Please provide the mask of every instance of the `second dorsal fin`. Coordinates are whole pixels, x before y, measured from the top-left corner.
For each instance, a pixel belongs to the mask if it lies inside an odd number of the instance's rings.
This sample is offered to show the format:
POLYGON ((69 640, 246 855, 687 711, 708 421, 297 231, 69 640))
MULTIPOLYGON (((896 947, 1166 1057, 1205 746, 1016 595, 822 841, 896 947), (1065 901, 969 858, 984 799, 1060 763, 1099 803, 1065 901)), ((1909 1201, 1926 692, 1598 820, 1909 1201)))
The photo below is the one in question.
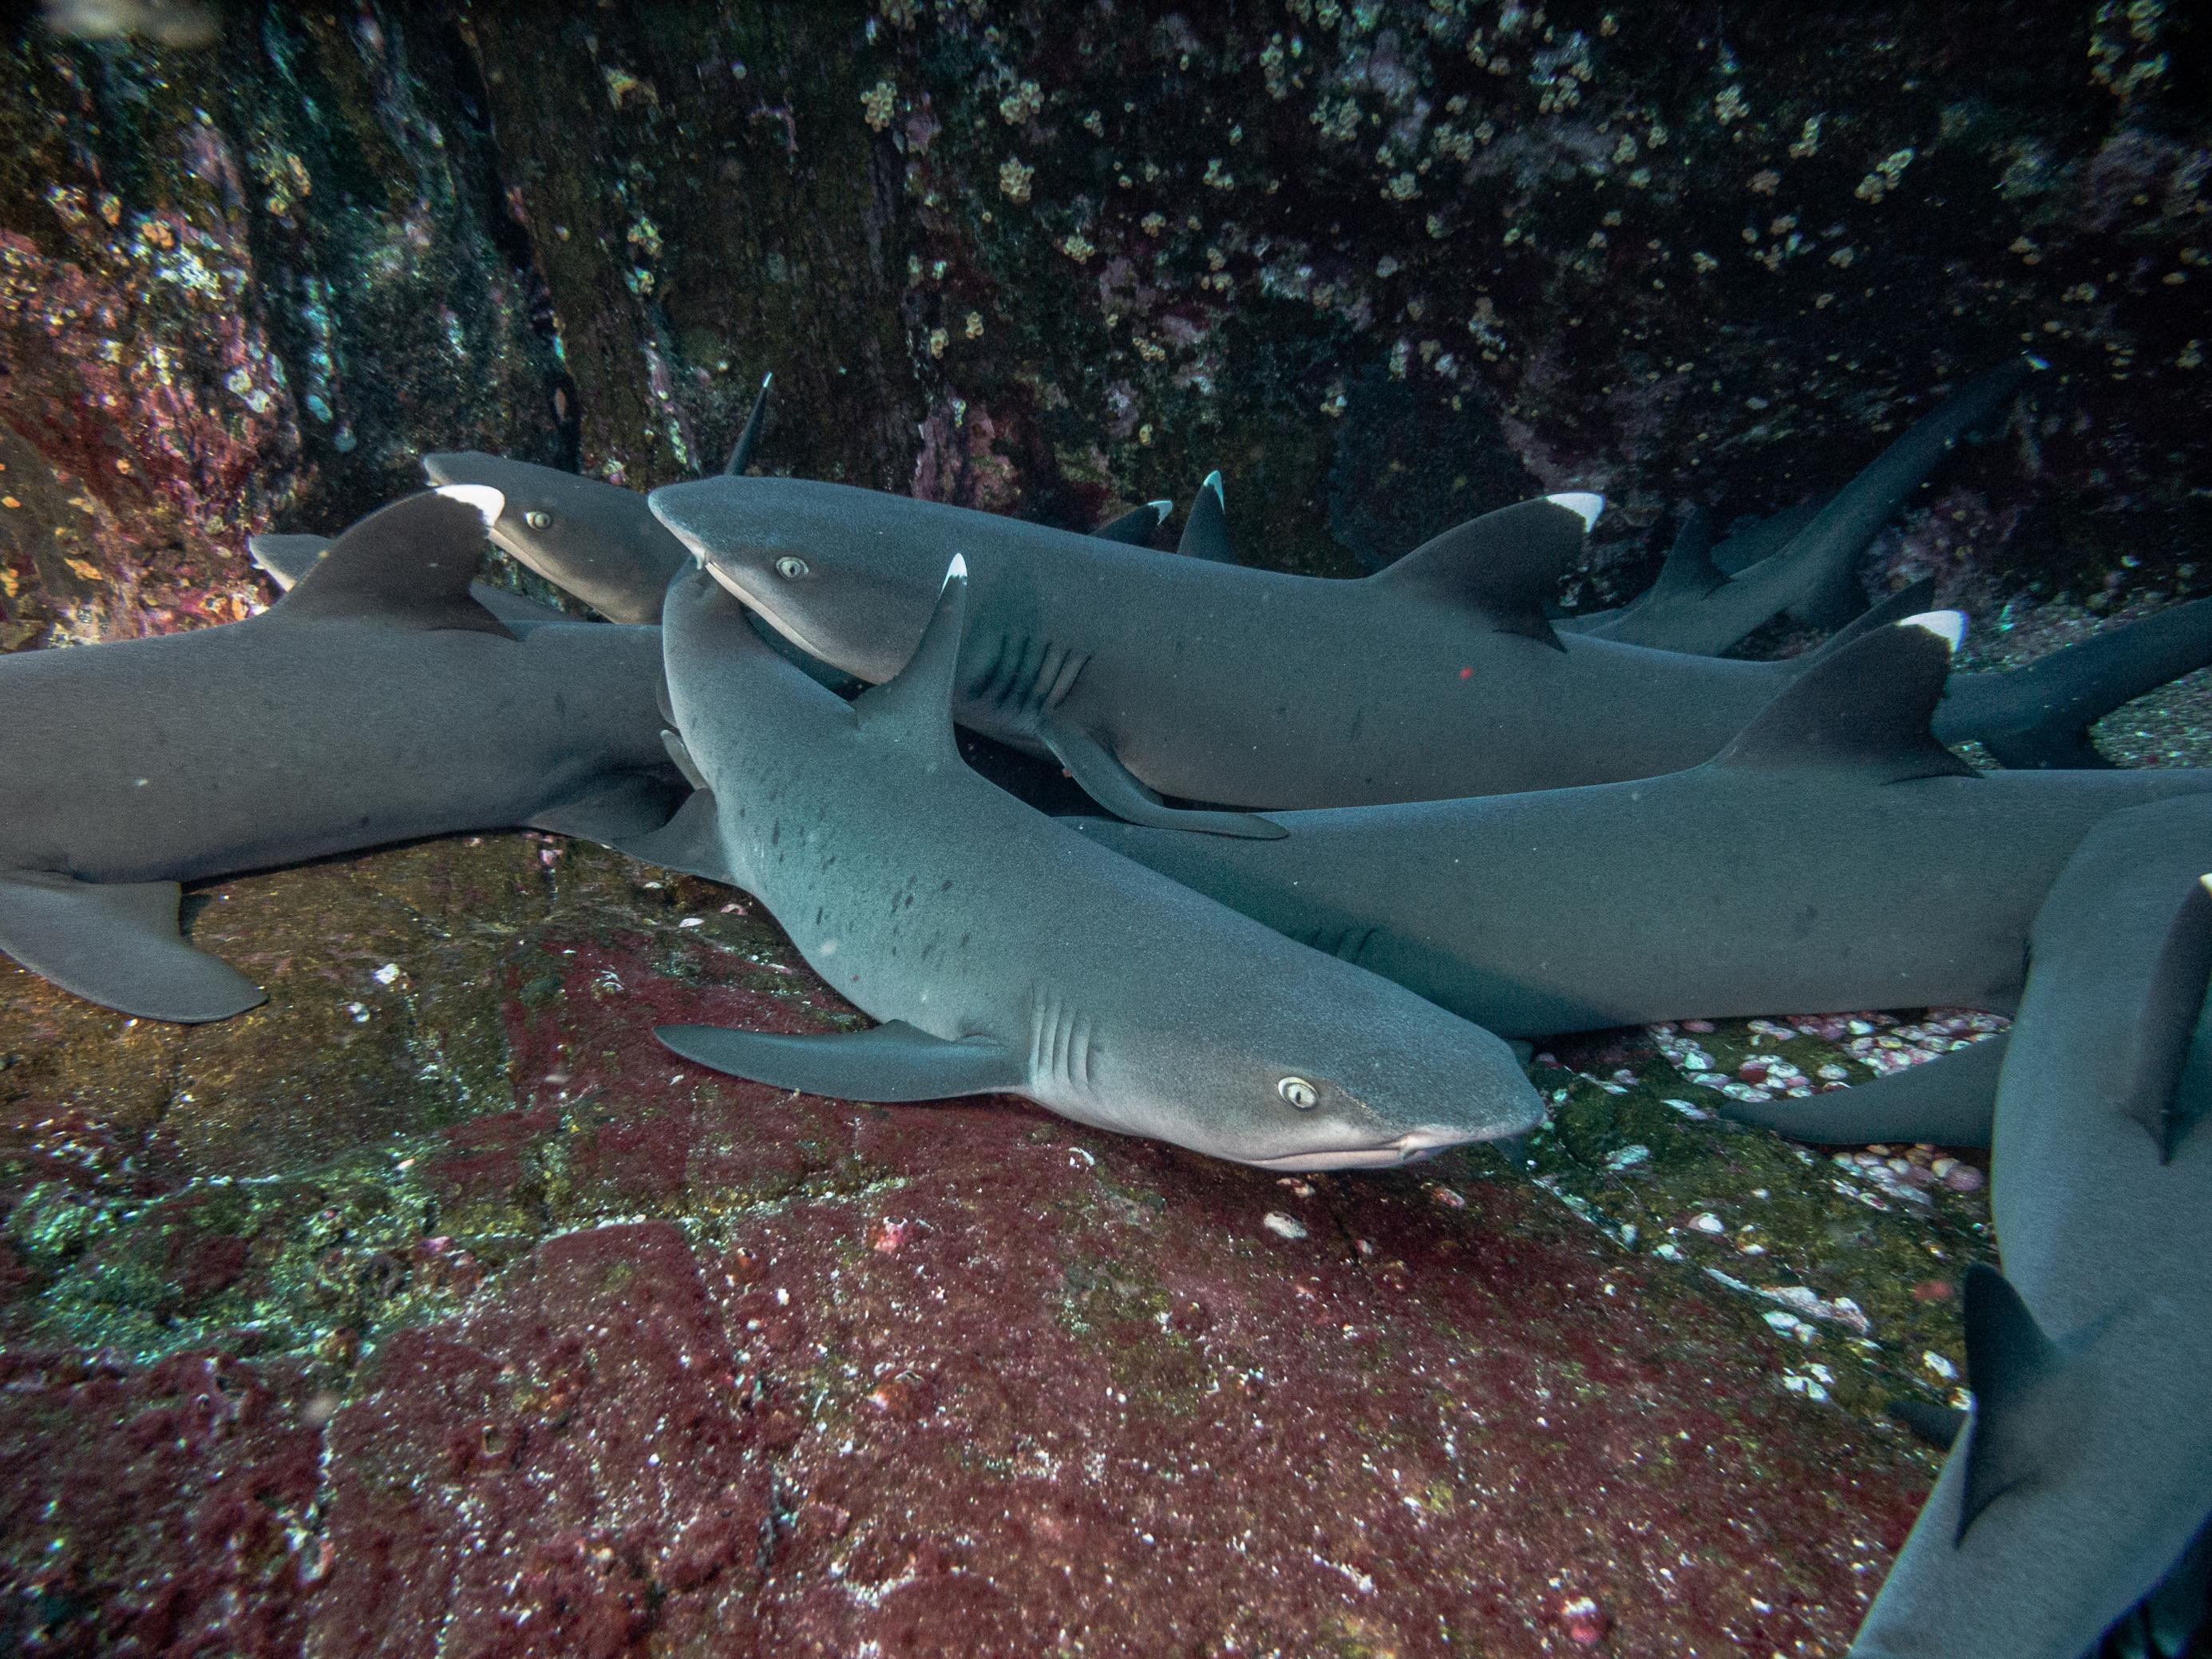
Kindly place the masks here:
POLYGON ((1973 769, 1936 741, 1929 726, 1965 622, 1957 611, 1934 611, 1878 629, 1832 655, 1822 655, 1762 709, 1711 764, 1722 767, 1847 769, 1881 784, 1937 775, 1974 776, 1973 769))
POLYGON ((964 628, 969 580, 965 557, 957 553, 951 558, 939 594, 917 646, 906 665, 891 678, 863 692, 852 705, 866 729, 885 731, 916 755, 933 759, 958 759, 952 715, 959 652, 964 628))
POLYGON ((1565 649, 1544 612, 1562 577, 1582 552, 1585 536, 1603 503, 1595 495, 1565 495, 1520 502, 1460 525, 1413 550, 1368 580, 1398 588, 1418 590, 1480 615, 1499 631, 1519 634, 1559 649, 1565 649))
POLYGON ((1225 516, 1225 504, 1221 475, 1218 470, 1209 473, 1195 495, 1176 550, 1181 554, 1224 563, 1237 562, 1229 537, 1225 516))
POLYGON ((1702 507, 1693 507, 1686 518, 1672 544, 1650 593, 1650 598, 1699 599, 1713 592, 1729 580, 1711 559, 1714 540, 1708 516, 1702 507))
POLYGON ((375 621, 409 629, 475 631, 513 638, 511 631, 472 597, 469 589, 486 543, 487 527, 504 505, 499 491, 483 486, 449 485, 391 504, 349 528, 267 614, 289 621, 375 621))

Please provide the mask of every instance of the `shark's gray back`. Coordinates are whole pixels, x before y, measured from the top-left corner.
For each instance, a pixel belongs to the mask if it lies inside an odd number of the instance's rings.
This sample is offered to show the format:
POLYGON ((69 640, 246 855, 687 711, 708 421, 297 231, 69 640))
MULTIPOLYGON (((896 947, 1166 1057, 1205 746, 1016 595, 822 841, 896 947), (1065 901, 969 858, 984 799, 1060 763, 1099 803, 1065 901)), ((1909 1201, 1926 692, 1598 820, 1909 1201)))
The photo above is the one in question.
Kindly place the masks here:
POLYGON ((2199 796, 2153 804, 2108 819, 2088 836, 2052 890, 2034 926, 2035 957, 1999 1085, 1991 1184, 2004 1275, 1980 1270, 1968 1289, 1966 1312, 1974 1414, 1853 1648, 1854 1659, 2075 1659, 2169 1570, 2212 1509, 2212 1261, 2203 1246, 2212 1190, 2212 1029, 2208 1029, 2207 962, 2212 959, 2212 898, 2197 884, 2212 865, 2212 801, 2199 796))
POLYGON ((190 880, 429 834, 521 823, 611 770, 660 765, 653 696, 659 656, 658 629, 576 623, 521 626, 519 639, 486 632, 399 628, 374 619, 295 621, 280 608, 253 619, 191 633, 100 646, 19 653, 1 659, 0 866, 63 871, 94 881, 190 880))
POLYGON ((1811 764, 1795 773, 1708 765, 1654 780, 1467 800, 1269 815, 1291 832, 1281 841, 1231 840, 1085 820, 1090 836, 1302 939, 1345 955, 1505 1036, 1528 1036, 1673 1018, 1938 1004, 2008 1010, 2020 992, 2029 923, 2076 843, 2100 818, 2148 800, 2212 791, 2212 772, 2159 770, 1944 776, 1883 784, 1811 764))

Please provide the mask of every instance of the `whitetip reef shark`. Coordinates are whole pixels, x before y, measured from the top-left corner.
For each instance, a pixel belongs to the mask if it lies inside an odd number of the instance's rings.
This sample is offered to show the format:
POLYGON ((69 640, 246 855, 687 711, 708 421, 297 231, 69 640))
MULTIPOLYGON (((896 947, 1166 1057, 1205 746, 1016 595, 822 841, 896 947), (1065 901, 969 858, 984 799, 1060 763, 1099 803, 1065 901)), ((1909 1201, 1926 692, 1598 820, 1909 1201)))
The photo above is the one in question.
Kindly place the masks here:
MULTIPOLYGON (((960 666, 961 723, 1029 753, 1053 755, 1102 808, 1130 823, 1265 839, 1281 832, 1254 811, 1454 799, 1607 782, 1683 769, 1716 755, 1811 659, 1754 663, 1557 633, 1543 605, 1601 503, 1574 494, 1520 503, 1455 527, 1365 580, 1335 581, 1162 553, 985 514, 841 485, 777 477, 723 477, 662 487, 649 497, 654 513, 723 582, 799 649, 871 683, 893 674, 919 635, 945 550, 961 550, 975 574, 974 618, 960 666)), ((2212 629, 2172 626, 2148 654, 2114 644, 2098 655, 2011 675, 1961 676, 1937 728, 1950 741, 2001 728, 2024 758, 2049 745, 2086 749, 2082 721, 2212 656, 2212 629)))
POLYGON ((757 638, 740 606, 702 572, 672 585, 663 617, 674 754, 702 788, 660 838, 672 860, 694 869, 720 858, 726 878, 759 897, 825 981, 884 1024, 857 1033, 798 1037, 695 1025, 657 1033, 678 1054, 716 1069, 779 1087, 876 1102, 1012 1091, 1073 1120, 1278 1170, 1390 1167, 1463 1142, 1520 1134, 1542 1120, 1542 1103, 1503 1041, 1376 976, 1297 944, 1102 848, 992 786, 964 767, 954 745, 951 705, 969 585, 955 555, 928 625, 903 670, 848 704, 814 684, 757 638))
POLYGON ((2181 1659, 2206 1611, 2206 1524, 2212 1509, 2212 1261, 2203 1244, 2212 1200, 2212 799, 2198 795, 2144 805, 2106 819, 2088 834, 2045 898, 2033 926, 2033 960, 1999 1084, 1990 1188, 2002 1271, 1979 1266, 1970 1273, 1964 1310, 1973 1406, 1966 1427, 1850 1650, 1852 1659, 2078 1659, 2109 1632, 2116 1651, 2145 1659, 2181 1659))
MULTIPOLYGON (((2085 834, 2115 812, 2169 796, 2212 794, 2212 770, 2172 769, 1978 774, 1935 740, 1929 726, 1965 618, 1946 611, 1877 627, 1814 663, 1708 763, 1656 778, 1521 794, 1267 815, 1285 835, 1271 842, 1191 836, 1097 818, 1069 821, 1093 840, 1296 938, 1375 970, 1509 1039, 1672 1019, 1940 1005, 2010 1012, 2021 993, 2029 929, 2042 898, 2085 834)), ((1935 1139, 1963 1145, 1984 1137, 1995 1053, 1963 1063, 1966 1051, 1909 1084, 1729 1112, 1817 1139, 1935 1139), (1963 1121, 1916 1093, 1963 1085, 1970 1067, 1984 1073, 1963 1121)))
POLYGON ((0 740, 0 951, 68 991, 131 1015, 186 1023, 224 1018, 266 1000, 254 981, 179 935, 180 884, 431 835, 526 825, 622 844, 662 827, 686 793, 659 744, 658 629, 495 615, 470 589, 496 495, 466 486, 402 500, 350 527, 269 611, 235 623, 158 637, 0 656, 0 697, 10 712, 0 740))
POLYGON ((1973 380, 1911 427, 1846 485, 1814 509, 1768 520, 1716 548, 1699 514, 1691 515, 1652 586, 1621 608, 1554 622, 1559 629, 1673 651, 1706 653, 1723 651, 1784 611, 1800 611, 1822 627, 1838 627, 1865 607, 1854 567, 1880 531, 1960 439, 2007 405, 2039 361, 2016 356, 1973 380))

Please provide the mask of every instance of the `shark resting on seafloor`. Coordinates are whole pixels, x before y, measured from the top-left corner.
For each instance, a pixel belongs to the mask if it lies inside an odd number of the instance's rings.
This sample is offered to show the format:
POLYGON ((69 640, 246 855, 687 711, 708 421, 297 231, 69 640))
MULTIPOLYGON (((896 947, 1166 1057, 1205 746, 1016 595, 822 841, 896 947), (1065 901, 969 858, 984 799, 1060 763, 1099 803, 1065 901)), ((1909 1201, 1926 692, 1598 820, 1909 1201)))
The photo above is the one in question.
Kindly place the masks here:
MULTIPOLYGON (((653 511, 720 580, 799 649, 872 683, 889 678, 911 649, 931 603, 932 568, 948 549, 962 551, 975 574, 974 619, 960 667, 960 721, 1011 746, 1055 757, 1099 806, 1129 823, 1263 839, 1282 833, 1255 811, 1453 799, 1643 778, 1695 765, 1716 754, 1814 659, 1741 662, 1556 632, 1541 602, 1578 550, 1598 498, 1572 495, 1521 503, 1461 526, 1364 580, 1330 580, 1163 554, 968 510, 839 485, 782 478, 724 477, 663 487, 650 496, 653 511), (1162 799, 1215 804, 1196 811, 1162 799)), ((2060 653, 2019 673, 1957 677, 1935 723, 1947 742, 1995 732, 2023 760, 2051 745, 2078 754, 2082 720, 2212 657, 2212 600, 2139 623, 2087 659, 2060 653)))
POLYGON ((1504 1041, 1376 976, 1299 945, 1091 843, 969 771, 954 745, 951 703, 969 585, 956 556, 928 627, 904 670, 848 704, 814 684, 755 637, 740 606, 702 572, 678 578, 664 611, 672 750, 700 791, 639 855, 721 876, 762 899, 807 961, 841 994, 884 1024, 865 1031, 800 1037, 694 1025, 661 1029, 660 1038, 685 1058, 760 1083, 844 1098, 897 1102, 1011 1091, 1070 1119, 1281 1171, 1391 1166, 1467 1141, 1519 1135, 1542 1120, 1542 1104, 1504 1041))
MULTIPOLYGON (((1935 740, 1929 726, 1964 618, 1947 611, 1875 628, 1815 662, 1709 763, 1662 777, 1523 794, 1268 815, 1287 834, 1273 842, 1194 836, 1100 819, 1070 821, 1091 838, 1296 938, 1376 970, 1503 1036, 1518 1038, 1664 1020, 1941 1005, 2010 1012, 2021 994, 2030 923, 2081 837, 2112 814, 2167 796, 2212 794, 2212 769, 2150 769, 1978 774, 1935 740)), ((1926 1140, 1985 1145, 2000 1044, 1978 1045, 1875 1086, 1762 1106, 1730 1102, 1729 1114, 1822 1141, 1926 1140)))
POLYGON ((2195 793, 2115 813, 2090 831, 2048 893, 2032 926, 2032 961, 1998 1087, 1990 1192, 2002 1271, 1979 1265, 1969 1273, 1964 1309, 1972 1413, 1850 1651, 1853 1659, 2074 1659, 2097 1651, 2136 1659, 2179 1659, 2203 1632, 2212 1577, 2212 1261, 2203 1240, 2212 1204, 2212 797, 2195 793))
POLYGON ((10 712, 0 740, 0 951, 69 991, 128 1014, 185 1023, 224 1018, 266 1000, 255 982, 179 934, 180 884, 439 834, 526 825, 623 846, 663 827, 686 793, 659 740, 659 629, 539 618, 501 595, 495 610, 471 590, 495 493, 467 487, 404 499, 354 526, 264 614, 184 634, 0 656, 0 697, 10 712))

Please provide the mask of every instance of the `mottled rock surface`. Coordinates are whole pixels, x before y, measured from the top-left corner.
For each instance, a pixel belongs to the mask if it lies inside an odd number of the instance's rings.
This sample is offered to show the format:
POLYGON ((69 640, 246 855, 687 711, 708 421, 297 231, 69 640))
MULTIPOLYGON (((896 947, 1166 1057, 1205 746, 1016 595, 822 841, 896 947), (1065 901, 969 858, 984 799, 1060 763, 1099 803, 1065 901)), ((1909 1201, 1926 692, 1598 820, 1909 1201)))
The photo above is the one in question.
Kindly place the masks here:
POLYGON ((13 1632, 54 1652, 625 1653, 1035 1651, 1577 1652, 1599 1631, 1617 1653, 1838 1652, 1929 1484, 1929 1462, 1880 1420, 1890 1393, 1948 1398, 1959 1355, 1951 1292, 1987 1243, 1981 1194, 1827 1162, 1689 1109, 1783 1074, 1952 1040, 1912 1026, 1819 1037, 1778 1025, 1596 1039, 1539 1060, 1558 1117, 1517 1164, 1481 1152, 1386 1176, 1279 1177, 1071 1127, 1012 1100, 890 1109, 781 1095, 676 1062, 649 1036, 655 1021, 723 1020, 800 1031, 853 1018, 745 900, 576 844, 521 834, 432 843, 221 884, 202 896, 192 936, 267 980, 267 1006, 191 1030, 125 1022, 0 963, 1 1559, 13 1632))

